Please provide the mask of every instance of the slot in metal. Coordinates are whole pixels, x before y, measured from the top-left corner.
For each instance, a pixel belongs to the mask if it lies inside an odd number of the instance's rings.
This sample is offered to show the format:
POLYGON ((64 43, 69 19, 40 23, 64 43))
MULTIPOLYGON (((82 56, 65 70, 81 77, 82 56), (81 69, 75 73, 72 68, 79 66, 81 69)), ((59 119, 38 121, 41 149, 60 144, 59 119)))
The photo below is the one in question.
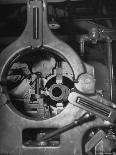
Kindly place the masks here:
POLYGON ((39 8, 38 7, 34 7, 33 10, 33 39, 37 39, 35 40, 39 39, 39 8))
POLYGON ((103 115, 109 117, 111 112, 107 109, 106 110, 104 106, 104 108, 101 106, 94 104, 96 103, 92 103, 92 102, 87 100, 83 98, 78 97, 77 99, 77 103, 91 110, 93 110, 101 115, 103 115))

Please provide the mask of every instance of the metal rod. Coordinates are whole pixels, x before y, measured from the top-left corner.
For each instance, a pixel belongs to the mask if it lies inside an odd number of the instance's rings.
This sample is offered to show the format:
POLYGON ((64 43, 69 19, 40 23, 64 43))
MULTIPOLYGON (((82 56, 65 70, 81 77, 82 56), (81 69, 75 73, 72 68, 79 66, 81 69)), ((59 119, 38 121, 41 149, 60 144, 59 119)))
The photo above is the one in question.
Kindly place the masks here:
POLYGON ((110 100, 112 100, 113 94, 113 72, 112 59, 112 51, 111 40, 109 37, 107 40, 107 50, 108 54, 107 52, 108 56, 108 65, 109 73, 110 87, 110 100))
POLYGON ((48 134, 43 137, 41 137, 43 138, 39 140, 41 141, 46 141, 57 136, 62 133, 71 129, 77 126, 79 126, 86 122, 93 120, 93 115, 91 118, 90 115, 87 113, 86 113, 81 116, 81 117, 70 124, 67 125, 61 128, 60 128, 53 132, 48 134))

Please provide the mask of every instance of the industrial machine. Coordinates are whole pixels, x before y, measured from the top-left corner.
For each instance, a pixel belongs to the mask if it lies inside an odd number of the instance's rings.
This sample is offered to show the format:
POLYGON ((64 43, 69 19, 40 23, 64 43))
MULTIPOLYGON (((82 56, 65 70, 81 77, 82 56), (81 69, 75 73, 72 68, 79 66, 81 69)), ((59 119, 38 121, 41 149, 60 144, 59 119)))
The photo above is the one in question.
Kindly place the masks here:
MULTIPOLYGON (((27 3, 27 23, 25 29, 18 39, 5 48, 0 54, 0 155, 79 155, 116 154, 116 105, 113 96, 115 92, 115 84, 113 80, 112 53, 112 43, 111 31, 105 27, 88 21, 88 24, 92 25, 87 33, 77 36, 79 51, 77 51, 64 41, 56 36, 51 29, 56 29, 60 27, 59 23, 52 22, 48 24, 47 9, 47 2, 44 0, 29 0, 27 3), (99 56, 100 48, 97 47, 102 47, 102 51, 105 47, 105 52, 100 58, 94 53, 97 51, 99 56), (95 55, 96 59, 87 59, 86 53, 88 55, 95 55)), ((81 28, 84 22, 80 22, 81 28)))

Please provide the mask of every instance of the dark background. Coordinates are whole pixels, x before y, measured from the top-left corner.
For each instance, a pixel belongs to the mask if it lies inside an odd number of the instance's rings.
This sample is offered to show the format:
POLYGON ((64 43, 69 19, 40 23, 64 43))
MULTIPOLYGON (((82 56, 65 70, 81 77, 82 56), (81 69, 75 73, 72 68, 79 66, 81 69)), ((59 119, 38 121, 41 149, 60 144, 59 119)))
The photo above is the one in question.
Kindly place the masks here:
MULTIPOLYGON (((116 47, 115 43, 116 37, 116 0, 48 0, 48 23, 57 23, 61 26, 60 27, 59 29, 52 30, 54 34, 61 39, 66 42, 80 54, 79 51, 79 46, 78 37, 83 34, 87 34, 93 23, 104 27, 110 30, 111 30, 111 35, 113 39, 112 43, 113 55, 114 81, 116 78, 116 59, 115 61, 116 55, 116 47)), ((26 5, 26 0, 0 0, 0 52, 6 47, 20 36, 24 29, 26 25, 27 12, 26 5)), ((101 49, 101 45, 95 45, 91 47, 91 46, 87 45, 85 48, 86 51, 90 51, 88 55, 85 52, 85 56, 81 58, 85 60, 83 61, 93 60, 95 59, 105 64, 105 62, 107 58, 106 54, 105 49, 101 49)))

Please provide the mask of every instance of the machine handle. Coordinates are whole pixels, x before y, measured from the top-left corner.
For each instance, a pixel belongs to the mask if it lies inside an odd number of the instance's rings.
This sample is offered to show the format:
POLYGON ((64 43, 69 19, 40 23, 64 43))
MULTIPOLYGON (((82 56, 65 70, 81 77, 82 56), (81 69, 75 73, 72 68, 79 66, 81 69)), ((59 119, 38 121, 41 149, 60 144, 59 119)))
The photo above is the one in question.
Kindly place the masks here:
POLYGON ((113 108, 100 102, 94 100, 88 97, 77 92, 71 92, 68 98, 69 102, 74 105, 80 108, 84 109, 84 110, 94 114, 100 117, 105 120, 110 121, 108 122, 114 123, 116 119, 116 109, 113 108))

